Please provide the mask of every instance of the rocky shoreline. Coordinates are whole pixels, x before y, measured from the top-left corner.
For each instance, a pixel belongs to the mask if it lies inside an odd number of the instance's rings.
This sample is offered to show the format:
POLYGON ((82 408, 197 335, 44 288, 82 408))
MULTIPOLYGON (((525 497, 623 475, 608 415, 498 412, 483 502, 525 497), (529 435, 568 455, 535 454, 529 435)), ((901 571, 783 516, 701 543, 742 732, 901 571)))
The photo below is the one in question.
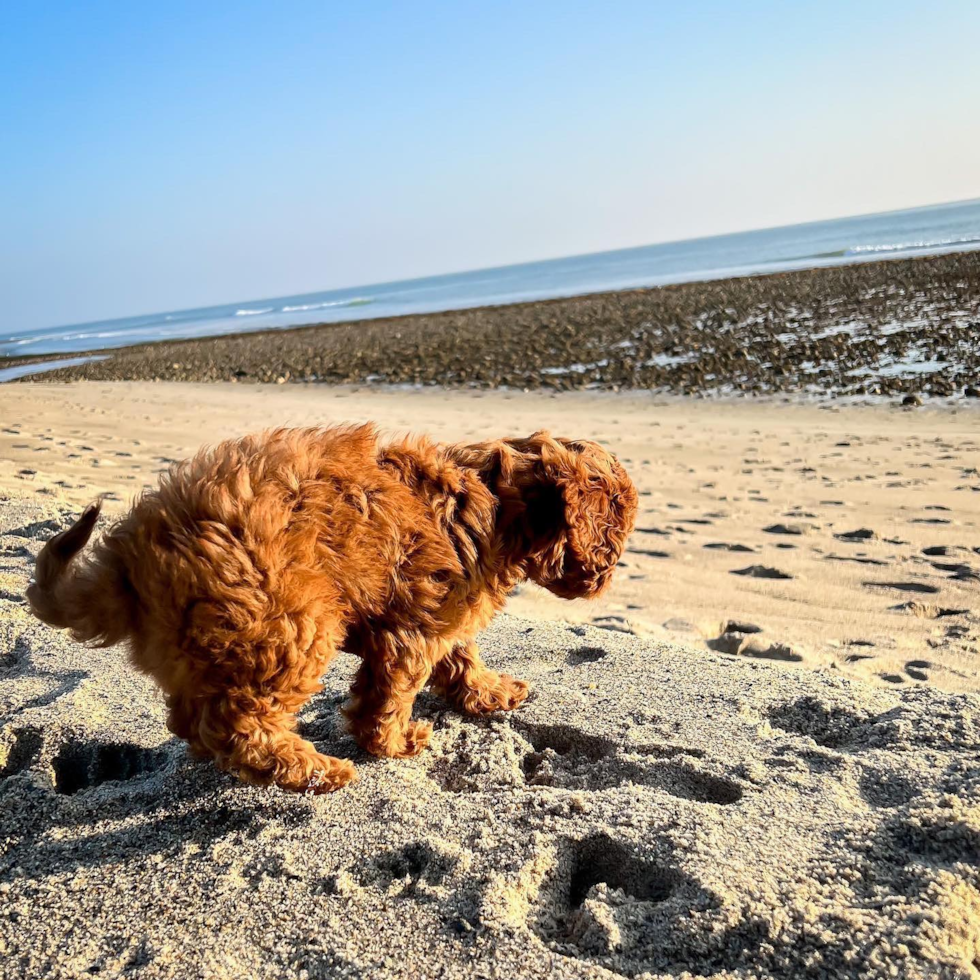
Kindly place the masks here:
POLYGON ((920 394, 941 397, 976 393, 980 375, 980 251, 608 293, 539 302, 142 345, 109 352, 109 358, 44 373, 44 380, 102 380, 373 383, 528 389, 660 390, 683 394, 798 393, 830 396, 920 394))

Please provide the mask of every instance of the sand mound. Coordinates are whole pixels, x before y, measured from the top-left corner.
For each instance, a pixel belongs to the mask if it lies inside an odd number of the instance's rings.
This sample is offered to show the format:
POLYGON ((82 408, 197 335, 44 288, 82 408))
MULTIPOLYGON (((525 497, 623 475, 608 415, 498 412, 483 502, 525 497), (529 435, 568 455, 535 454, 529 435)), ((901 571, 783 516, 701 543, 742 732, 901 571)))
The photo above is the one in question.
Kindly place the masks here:
POLYGON ((417 711, 435 722, 432 750, 409 762, 372 761, 356 750, 337 718, 355 660, 342 656, 304 718, 304 732, 327 751, 356 758, 361 782, 328 798, 306 798, 245 786, 186 756, 183 745, 167 738, 159 694, 127 668, 121 651, 86 651, 30 620, 19 597, 40 542, 60 525, 56 513, 11 502, 0 504, 0 556, 5 590, 0 606, 0 971, 3 977, 716 977, 980 977, 980 698, 919 688, 889 691, 750 659, 642 640, 609 630, 501 618, 483 638, 487 659, 531 680, 534 696, 520 712, 486 721, 463 719, 426 694, 417 711))

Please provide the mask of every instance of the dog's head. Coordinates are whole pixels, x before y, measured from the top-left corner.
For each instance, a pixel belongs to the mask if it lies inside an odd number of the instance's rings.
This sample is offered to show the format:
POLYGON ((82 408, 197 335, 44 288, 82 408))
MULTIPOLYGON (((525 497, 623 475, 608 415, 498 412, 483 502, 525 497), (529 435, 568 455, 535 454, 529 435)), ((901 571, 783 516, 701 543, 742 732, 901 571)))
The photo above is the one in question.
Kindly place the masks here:
POLYGON ((600 593, 608 584, 635 523, 638 495, 632 481, 614 455, 595 443, 554 438, 542 431, 526 439, 513 439, 503 442, 516 456, 509 483, 520 499, 519 513, 514 521, 529 578, 562 598, 592 597, 600 593))

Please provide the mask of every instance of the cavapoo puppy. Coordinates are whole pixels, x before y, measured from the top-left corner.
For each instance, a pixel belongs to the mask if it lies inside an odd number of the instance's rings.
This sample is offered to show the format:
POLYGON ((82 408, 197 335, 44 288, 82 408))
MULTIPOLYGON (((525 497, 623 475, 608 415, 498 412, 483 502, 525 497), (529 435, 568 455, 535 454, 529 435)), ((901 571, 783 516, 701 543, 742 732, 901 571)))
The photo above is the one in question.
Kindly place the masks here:
POLYGON ((378 756, 409 757, 423 750, 432 727, 411 717, 415 697, 427 683, 461 711, 475 714, 516 708, 527 696, 527 684, 485 667, 473 640, 518 584, 528 579, 565 598, 595 596, 607 585, 634 524, 638 493, 615 457, 595 443, 554 438, 546 433, 472 445, 438 445, 419 437, 380 445, 373 426, 276 429, 219 445, 175 466, 81 558, 99 516, 99 504, 90 506, 71 528, 53 537, 40 552, 28 597, 35 616, 52 626, 70 629, 75 639, 106 647, 127 640, 135 667, 152 676, 166 694, 169 730, 246 781, 317 793, 337 789, 356 776, 352 762, 324 756, 295 732, 297 711, 321 687, 320 679, 338 649, 362 658, 344 714, 358 745, 378 756))

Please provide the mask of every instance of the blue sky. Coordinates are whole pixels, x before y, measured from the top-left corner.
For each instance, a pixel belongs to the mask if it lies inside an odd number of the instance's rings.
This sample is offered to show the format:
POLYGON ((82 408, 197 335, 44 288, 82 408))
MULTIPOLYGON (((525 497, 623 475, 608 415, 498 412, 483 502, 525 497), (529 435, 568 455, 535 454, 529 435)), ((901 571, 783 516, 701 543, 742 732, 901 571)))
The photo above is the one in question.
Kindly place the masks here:
POLYGON ((980 5, 972 1, 687 2, 381 3, 38 3, 5 5, 0 39, 0 329, 19 329, 303 292, 980 196, 980 58, 980 5))

